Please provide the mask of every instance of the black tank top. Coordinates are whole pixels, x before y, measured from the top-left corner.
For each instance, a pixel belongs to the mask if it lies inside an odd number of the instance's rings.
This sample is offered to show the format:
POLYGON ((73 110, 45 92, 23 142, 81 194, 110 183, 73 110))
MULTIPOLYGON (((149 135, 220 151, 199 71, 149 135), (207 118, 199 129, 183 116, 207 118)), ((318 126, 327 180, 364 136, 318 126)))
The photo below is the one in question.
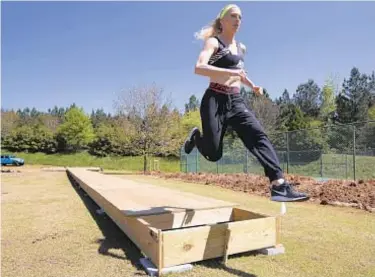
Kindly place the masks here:
POLYGON ((222 40, 215 36, 219 43, 219 46, 216 52, 216 53, 213 54, 209 60, 208 64, 211 65, 222 68, 235 69, 243 69, 244 67, 244 54, 241 47, 240 48, 240 43, 237 42, 237 48, 238 54, 236 55, 232 54, 230 50, 226 47, 222 40))

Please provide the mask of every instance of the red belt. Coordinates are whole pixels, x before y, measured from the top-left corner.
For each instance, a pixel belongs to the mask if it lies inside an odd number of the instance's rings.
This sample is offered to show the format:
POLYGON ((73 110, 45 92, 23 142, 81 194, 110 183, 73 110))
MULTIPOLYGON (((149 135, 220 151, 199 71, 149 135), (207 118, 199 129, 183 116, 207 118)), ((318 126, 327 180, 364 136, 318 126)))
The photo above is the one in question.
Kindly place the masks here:
POLYGON ((236 87, 232 87, 217 83, 213 83, 212 81, 209 85, 209 89, 211 89, 220 93, 231 94, 240 93, 240 88, 236 87))

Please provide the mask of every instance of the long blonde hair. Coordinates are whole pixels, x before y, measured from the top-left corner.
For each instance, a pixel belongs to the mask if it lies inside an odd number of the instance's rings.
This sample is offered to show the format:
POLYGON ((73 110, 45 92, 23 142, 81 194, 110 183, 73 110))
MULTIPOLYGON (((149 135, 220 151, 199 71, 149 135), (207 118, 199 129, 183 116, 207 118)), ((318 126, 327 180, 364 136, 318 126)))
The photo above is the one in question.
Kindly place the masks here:
POLYGON ((213 21, 207 26, 203 27, 200 31, 195 33, 194 35, 196 39, 206 40, 211 37, 215 36, 221 33, 222 32, 222 28, 220 20, 221 20, 228 10, 235 7, 238 8, 238 6, 233 4, 229 4, 224 7, 220 12, 214 21, 213 21))
POLYGON ((221 27, 220 18, 218 17, 209 25, 204 27, 198 32, 197 32, 194 34, 196 39, 201 40, 206 40, 211 37, 215 36, 221 33, 222 29, 221 27))

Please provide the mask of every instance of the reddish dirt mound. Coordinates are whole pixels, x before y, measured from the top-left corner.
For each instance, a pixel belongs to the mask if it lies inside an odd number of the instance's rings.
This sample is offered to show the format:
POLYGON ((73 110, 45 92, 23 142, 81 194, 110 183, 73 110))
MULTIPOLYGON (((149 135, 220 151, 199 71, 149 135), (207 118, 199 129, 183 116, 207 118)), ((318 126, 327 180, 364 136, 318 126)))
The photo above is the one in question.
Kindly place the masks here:
MULTIPOLYGON (((286 179, 290 181, 297 187, 299 191, 306 192, 311 196, 310 201, 317 202, 324 205, 329 204, 329 205, 348 206, 375 212, 375 179, 366 181, 360 180, 355 182, 342 180, 332 180, 323 182, 319 182, 312 178, 308 177, 286 174, 286 179)), ((269 186, 269 182, 267 178, 262 176, 242 173, 234 174, 193 173, 174 173, 152 172, 151 175, 167 178, 176 179, 209 185, 214 185, 251 194, 270 197, 269 186)))

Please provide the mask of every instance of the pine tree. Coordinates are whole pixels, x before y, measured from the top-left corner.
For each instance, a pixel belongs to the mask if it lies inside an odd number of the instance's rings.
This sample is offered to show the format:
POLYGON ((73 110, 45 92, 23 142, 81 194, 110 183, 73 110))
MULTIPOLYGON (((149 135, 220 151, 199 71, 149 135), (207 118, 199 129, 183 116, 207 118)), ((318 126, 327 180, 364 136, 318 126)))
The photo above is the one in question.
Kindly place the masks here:
POLYGON ((367 83, 368 78, 366 74, 361 74, 358 69, 359 68, 354 67, 351 71, 349 79, 344 79, 342 91, 339 94, 336 99, 338 119, 340 123, 346 123, 366 121, 368 117, 368 112, 370 101, 370 91, 368 81, 367 83))

